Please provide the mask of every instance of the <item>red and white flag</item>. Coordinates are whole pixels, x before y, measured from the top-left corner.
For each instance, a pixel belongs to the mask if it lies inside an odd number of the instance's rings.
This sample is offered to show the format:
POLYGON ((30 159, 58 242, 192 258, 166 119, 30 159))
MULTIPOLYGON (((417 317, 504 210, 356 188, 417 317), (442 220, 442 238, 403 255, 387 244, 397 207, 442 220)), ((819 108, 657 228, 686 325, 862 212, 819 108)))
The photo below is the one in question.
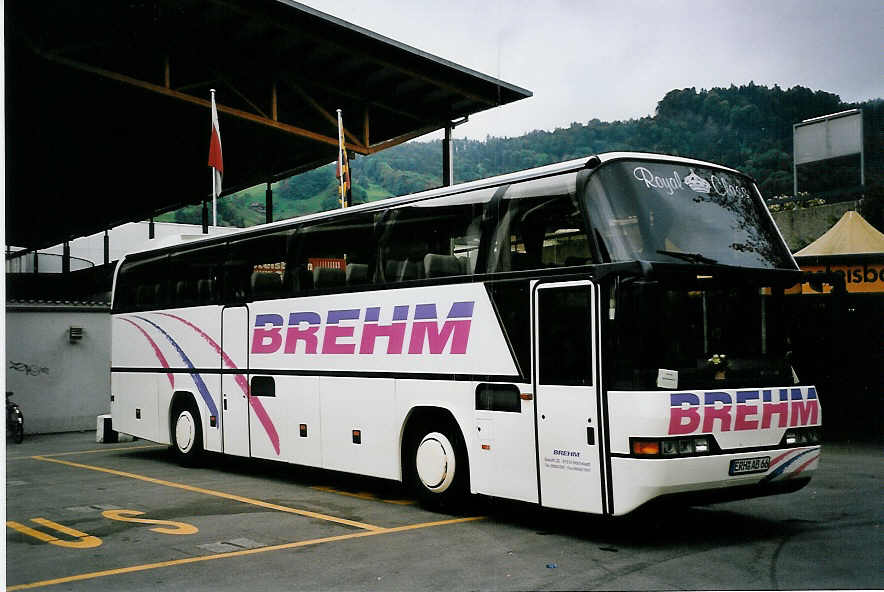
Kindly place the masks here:
POLYGON ((216 105, 215 100, 214 89, 211 90, 211 130, 208 165, 213 168, 213 197, 218 197, 221 193, 223 170, 223 163, 220 132, 216 105))

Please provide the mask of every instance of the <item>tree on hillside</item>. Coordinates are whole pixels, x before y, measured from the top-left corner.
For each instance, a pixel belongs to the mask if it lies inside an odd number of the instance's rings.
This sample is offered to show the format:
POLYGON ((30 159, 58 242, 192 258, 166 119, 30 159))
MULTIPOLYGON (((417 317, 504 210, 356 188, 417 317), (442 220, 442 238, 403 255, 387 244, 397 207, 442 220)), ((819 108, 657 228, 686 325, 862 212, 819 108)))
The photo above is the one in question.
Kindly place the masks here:
MULTIPOLYGON (((606 122, 595 119, 550 131, 536 130, 519 137, 503 138, 488 136, 484 141, 464 139, 453 141, 455 182, 463 182, 608 151, 649 151, 709 160, 742 170, 753 176, 766 196, 792 194, 792 125, 798 121, 861 106, 864 113, 867 185, 884 184, 884 149, 881 131, 884 118, 884 101, 879 99, 856 105, 843 103, 837 95, 798 86, 784 90, 778 86, 768 87, 750 83, 746 85, 698 90, 694 87, 669 91, 658 103, 654 115, 633 120, 606 122)), ((441 185, 441 141, 408 143, 351 161, 354 190, 357 199, 412 193, 441 185)), ((328 165, 279 182, 273 196, 281 212, 302 213, 319 208, 336 207, 334 165, 328 165)), ((199 208, 181 213, 183 219, 199 219, 199 208)))

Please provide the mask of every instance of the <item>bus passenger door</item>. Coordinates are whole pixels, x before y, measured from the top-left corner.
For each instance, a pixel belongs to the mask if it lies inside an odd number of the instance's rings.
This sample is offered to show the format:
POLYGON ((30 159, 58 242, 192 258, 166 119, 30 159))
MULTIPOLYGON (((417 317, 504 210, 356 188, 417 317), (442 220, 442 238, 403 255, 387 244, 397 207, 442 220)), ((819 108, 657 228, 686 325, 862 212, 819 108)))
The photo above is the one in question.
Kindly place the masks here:
POLYGON ((222 314, 222 348, 233 368, 226 362, 219 360, 224 371, 221 378, 222 392, 222 417, 221 424, 223 436, 223 453, 241 456, 250 456, 249 425, 249 404, 246 391, 248 387, 248 310, 246 306, 224 307, 222 314))
POLYGON ((533 361, 536 402, 541 505, 554 508, 597 513, 603 513, 602 491, 604 466, 600 452, 601 426, 597 402, 599 393, 595 339, 595 286, 588 281, 535 284, 532 293, 533 325, 533 361))
POLYGON ((534 404, 531 384, 478 383, 475 388, 476 410, 475 419, 478 448, 471 461, 476 463, 476 470, 471 478, 477 491, 490 495, 534 503, 538 502, 536 451, 534 434, 535 426, 534 404))

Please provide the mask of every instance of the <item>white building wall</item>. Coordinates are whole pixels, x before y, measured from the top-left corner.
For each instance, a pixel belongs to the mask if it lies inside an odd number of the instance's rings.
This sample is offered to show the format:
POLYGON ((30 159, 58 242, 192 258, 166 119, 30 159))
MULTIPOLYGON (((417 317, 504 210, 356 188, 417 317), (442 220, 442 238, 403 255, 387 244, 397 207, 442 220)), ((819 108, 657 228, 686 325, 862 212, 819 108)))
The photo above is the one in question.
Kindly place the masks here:
POLYGON ((6 308, 6 390, 14 393, 12 399, 21 406, 24 417, 25 433, 47 433, 95 429, 97 415, 109 412, 110 316, 107 306, 8 302, 6 308), (83 338, 73 344, 69 339, 69 329, 72 325, 83 329, 83 338))
MULTIPOLYGON (((155 239, 149 239, 149 222, 132 222, 114 228, 109 231, 109 261, 116 261, 126 254, 156 248, 180 237, 183 239, 204 237, 201 225, 155 222, 155 239)), ((104 232, 99 232, 92 235, 75 239, 69 242, 71 257, 71 271, 104 263, 104 232)), ((62 269, 62 261, 63 245, 58 245, 40 250, 39 273, 60 273, 62 269)), ((7 262, 7 272, 24 273, 33 271, 33 253, 7 262)), ((209 227, 209 236, 234 233, 243 229, 228 227, 209 227)))

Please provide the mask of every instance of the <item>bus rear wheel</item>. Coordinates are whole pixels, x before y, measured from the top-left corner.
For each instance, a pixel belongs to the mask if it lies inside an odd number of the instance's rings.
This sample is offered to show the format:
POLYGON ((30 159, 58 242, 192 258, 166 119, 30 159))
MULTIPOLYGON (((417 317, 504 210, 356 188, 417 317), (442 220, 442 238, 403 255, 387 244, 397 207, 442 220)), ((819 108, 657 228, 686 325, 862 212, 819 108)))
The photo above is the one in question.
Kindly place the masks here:
POLYGON ((193 405, 185 405, 175 408, 172 419, 172 447, 176 457, 181 464, 188 465, 194 465, 201 455, 203 446, 202 431, 199 413, 193 405))
POLYGON ((450 511, 458 509, 466 499, 469 491, 468 478, 469 471, 462 437, 457 429, 449 426, 438 426, 434 428, 423 428, 412 431, 407 454, 407 472, 411 488, 423 507, 437 511, 450 511))

